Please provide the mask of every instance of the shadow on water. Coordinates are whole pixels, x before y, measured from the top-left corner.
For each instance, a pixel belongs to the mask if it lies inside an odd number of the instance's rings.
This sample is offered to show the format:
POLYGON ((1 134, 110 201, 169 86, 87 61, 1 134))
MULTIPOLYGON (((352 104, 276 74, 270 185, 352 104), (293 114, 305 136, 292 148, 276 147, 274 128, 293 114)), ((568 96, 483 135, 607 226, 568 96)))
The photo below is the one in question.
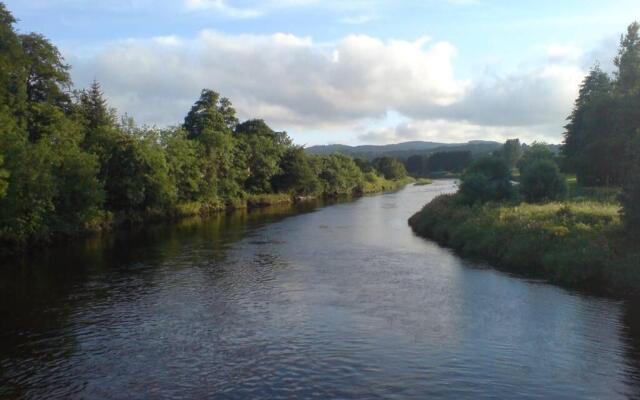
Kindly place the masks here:
MULTIPOLYGON (((113 295, 113 280, 125 279, 141 290, 150 291, 156 280, 154 275, 161 271, 153 267, 185 254, 194 259, 205 259, 214 264, 223 262, 228 247, 263 226, 291 216, 312 212, 318 208, 348 200, 349 199, 308 201, 297 204, 222 213, 203 218, 196 217, 169 223, 156 223, 85 238, 75 239, 46 248, 40 248, 16 258, 3 261, 0 267, 0 379, 0 397, 18 394, 22 384, 29 385, 29 375, 12 376, 12 370, 24 360, 38 367, 56 369, 47 361, 68 357, 81 349, 77 346, 75 334, 65 333, 69 318, 79 308, 99 307, 102 302, 107 303, 113 295)), ((223 271, 219 267, 213 274, 223 271)))

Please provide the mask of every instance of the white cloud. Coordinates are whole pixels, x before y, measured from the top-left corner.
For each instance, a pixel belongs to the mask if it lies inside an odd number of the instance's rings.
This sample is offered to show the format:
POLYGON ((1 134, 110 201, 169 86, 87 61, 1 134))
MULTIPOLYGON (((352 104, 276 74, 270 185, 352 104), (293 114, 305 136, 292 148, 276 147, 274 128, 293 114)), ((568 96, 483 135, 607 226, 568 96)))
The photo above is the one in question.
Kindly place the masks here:
MULTIPOLYGON (((540 64, 508 74, 478 76, 470 80, 459 79, 454 72, 455 48, 451 43, 432 41, 426 37, 411 41, 396 40, 386 41, 365 35, 349 35, 332 44, 314 42, 311 38, 282 33, 270 35, 230 35, 212 31, 202 31, 196 38, 188 39, 172 36, 141 40, 133 39, 110 44, 90 57, 79 58, 67 53, 77 84, 86 85, 94 78, 100 81, 112 104, 144 123, 164 125, 179 123, 203 87, 211 88, 230 98, 243 118, 263 118, 276 128, 290 130, 346 129, 354 135, 354 127, 365 121, 383 121, 389 112, 396 112, 409 120, 399 127, 360 132, 359 140, 386 141, 417 139, 447 140, 510 137, 517 134, 554 136, 558 140, 584 71, 579 63, 549 58, 540 64)), ((553 54, 567 53, 559 49, 551 49, 553 54)))
POLYGON ((413 120, 409 122, 401 123, 393 127, 386 127, 367 130, 359 134, 358 138, 361 143, 381 144, 394 143, 417 140, 456 143, 462 143, 474 140, 486 140, 503 141, 508 138, 517 137, 528 143, 535 141, 558 142, 558 136, 552 132, 558 127, 553 124, 531 126, 524 128, 520 126, 492 126, 480 125, 462 121, 454 121, 442 119, 434 119, 432 120, 413 120))
POLYGON ((149 40, 130 40, 112 44, 89 60, 68 56, 74 66, 74 75, 78 84, 85 84, 95 77, 103 83, 104 89, 117 107, 131 112, 145 122, 171 123, 179 121, 185 111, 184 105, 194 101, 201 88, 210 87, 231 98, 243 116, 259 116, 277 124, 298 127, 330 125, 370 117, 383 116, 389 108, 407 109, 417 102, 430 107, 446 106, 459 100, 464 91, 464 83, 454 79, 452 64, 455 49, 447 42, 426 43, 425 37, 415 41, 384 41, 365 35, 347 36, 333 46, 314 43, 311 39, 287 34, 259 35, 227 35, 212 31, 203 31, 196 39, 188 40, 172 37, 149 40), (150 102, 157 106, 148 108, 150 102))

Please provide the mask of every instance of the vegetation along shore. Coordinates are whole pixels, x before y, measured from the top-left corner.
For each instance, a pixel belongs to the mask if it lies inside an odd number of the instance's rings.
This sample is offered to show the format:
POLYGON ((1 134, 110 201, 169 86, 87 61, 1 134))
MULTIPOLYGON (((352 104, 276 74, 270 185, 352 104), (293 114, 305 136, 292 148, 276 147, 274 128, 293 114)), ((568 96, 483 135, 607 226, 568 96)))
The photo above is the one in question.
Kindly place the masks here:
POLYGON ((240 122, 231 101, 212 90, 204 89, 179 126, 164 128, 139 126, 128 116, 121 117, 108 104, 97 81, 86 89, 73 89, 68 66, 57 48, 45 37, 36 33, 19 33, 14 26, 16 20, 1 2, 0 4, 0 123, 3 128, 0 132, 0 255, 18 252, 55 238, 108 229, 116 225, 137 223, 150 219, 168 219, 246 207, 260 207, 321 196, 358 195, 396 189, 411 181, 402 163, 391 156, 361 161, 346 155, 308 155, 301 146, 296 146, 285 132, 275 131, 259 118, 240 122))
POLYGON ((509 140, 500 151, 474 162, 463 174, 458 193, 439 196, 408 220, 416 233, 453 248, 462 254, 486 260, 510 270, 532 274, 562 284, 606 291, 617 294, 640 293, 640 47, 639 24, 633 23, 621 40, 613 74, 609 75, 595 66, 583 82, 572 113, 569 117, 561 153, 556 156, 544 144, 538 143, 523 151, 518 140, 509 140))

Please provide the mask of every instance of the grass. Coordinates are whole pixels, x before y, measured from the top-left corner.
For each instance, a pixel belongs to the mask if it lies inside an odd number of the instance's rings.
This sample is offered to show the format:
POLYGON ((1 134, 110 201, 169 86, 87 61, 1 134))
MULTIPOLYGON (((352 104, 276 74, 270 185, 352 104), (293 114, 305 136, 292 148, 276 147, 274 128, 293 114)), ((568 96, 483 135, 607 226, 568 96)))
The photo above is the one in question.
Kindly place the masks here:
POLYGON ((426 178, 417 178, 414 184, 417 186, 422 186, 431 184, 434 182, 430 179, 426 178))
POLYGON ((362 188, 362 194, 371 194, 389 191, 397 190, 405 186, 410 183, 414 182, 414 178, 408 177, 402 179, 396 180, 388 180, 374 173, 366 173, 365 176, 364 184, 362 188))
POLYGON ((253 194, 249 196, 246 202, 248 208, 265 207, 278 204, 289 204, 293 203, 293 195, 286 193, 270 193, 268 194, 253 194))
POLYGON ((538 205, 534 204, 490 204, 471 206, 462 204, 455 195, 444 195, 436 198, 410 219, 409 223, 417 234, 430 238, 454 249, 464 255, 483 259, 507 269, 546 278, 560 284, 619 293, 640 293, 640 248, 625 238, 619 216, 619 204, 611 202, 577 199, 538 205))

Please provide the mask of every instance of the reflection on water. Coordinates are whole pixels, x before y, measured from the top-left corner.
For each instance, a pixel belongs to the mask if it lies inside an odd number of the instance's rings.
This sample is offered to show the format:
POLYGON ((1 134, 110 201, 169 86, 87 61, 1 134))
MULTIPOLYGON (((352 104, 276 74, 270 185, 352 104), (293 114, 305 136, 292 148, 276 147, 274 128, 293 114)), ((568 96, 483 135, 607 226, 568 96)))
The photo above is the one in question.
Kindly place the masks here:
POLYGON ((412 235, 405 220, 438 192, 453 190, 452 182, 442 181, 430 186, 410 187, 400 192, 324 207, 321 203, 260 210, 148 228, 139 232, 124 232, 66 245, 2 267, 0 276, 0 397, 58 398, 194 398, 210 396, 238 398, 345 397, 390 398, 631 398, 640 396, 640 321, 637 304, 572 293, 543 283, 519 279, 462 260, 445 249, 412 235))

